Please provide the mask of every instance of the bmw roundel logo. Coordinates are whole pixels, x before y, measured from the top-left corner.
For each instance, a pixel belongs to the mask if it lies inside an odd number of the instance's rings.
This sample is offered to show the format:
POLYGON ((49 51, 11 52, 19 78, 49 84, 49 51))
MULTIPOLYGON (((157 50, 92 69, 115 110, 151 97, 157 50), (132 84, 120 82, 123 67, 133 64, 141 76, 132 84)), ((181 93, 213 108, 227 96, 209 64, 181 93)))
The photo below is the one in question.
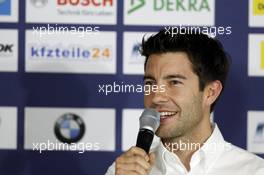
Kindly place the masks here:
POLYGON ((65 114, 64 114, 60 117, 58 119, 55 124, 54 129, 55 134, 58 140, 64 143, 75 143, 79 141, 83 136, 85 132, 85 125, 83 120, 78 115, 71 113, 67 113, 65 114))

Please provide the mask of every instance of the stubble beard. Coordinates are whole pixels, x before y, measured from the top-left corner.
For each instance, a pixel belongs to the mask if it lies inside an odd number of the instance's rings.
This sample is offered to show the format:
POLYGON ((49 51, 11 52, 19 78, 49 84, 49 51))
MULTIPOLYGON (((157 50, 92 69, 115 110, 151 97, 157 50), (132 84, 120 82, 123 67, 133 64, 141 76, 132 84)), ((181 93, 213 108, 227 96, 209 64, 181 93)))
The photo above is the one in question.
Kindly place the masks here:
POLYGON ((183 138, 189 134, 192 133, 193 129, 201 122, 202 118, 202 108, 201 103, 202 105, 202 100, 200 96, 198 95, 196 96, 195 96, 193 101, 184 107, 180 111, 178 115, 176 120, 174 120, 175 124, 166 124, 166 126, 160 126, 156 132, 156 135, 162 139, 163 140, 178 140, 179 138, 183 138))

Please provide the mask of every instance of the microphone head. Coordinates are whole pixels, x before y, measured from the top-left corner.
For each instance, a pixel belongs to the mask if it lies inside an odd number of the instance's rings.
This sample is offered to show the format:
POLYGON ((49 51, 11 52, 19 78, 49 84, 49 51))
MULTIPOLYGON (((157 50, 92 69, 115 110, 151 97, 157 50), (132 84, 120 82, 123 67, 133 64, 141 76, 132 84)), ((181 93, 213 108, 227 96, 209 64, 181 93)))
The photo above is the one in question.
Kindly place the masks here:
POLYGON ((158 113, 155 109, 147 108, 149 109, 145 109, 141 115, 139 121, 140 119, 140 129, 148 129, 154 132, 155 133, 160 124, 160 116, 159 111, 158 113))

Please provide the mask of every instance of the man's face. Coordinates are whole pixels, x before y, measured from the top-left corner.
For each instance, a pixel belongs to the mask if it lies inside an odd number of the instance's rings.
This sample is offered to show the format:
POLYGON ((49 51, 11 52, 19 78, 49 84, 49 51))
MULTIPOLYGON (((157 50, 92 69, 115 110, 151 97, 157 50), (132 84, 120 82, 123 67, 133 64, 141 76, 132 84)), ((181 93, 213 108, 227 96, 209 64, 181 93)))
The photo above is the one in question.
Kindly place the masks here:
POLYGON ((198 76, 192 71, 191 64, 186 53, 182 52, 170 52, 163 54, 154 54, 150 56, 147 62, 144 80, 145 84, 150 85, 156 85, 160 87, 162 86, 165 87, 165 91, 163 90, 152 92, 148 95, 144 95, 144 104, 146 108, 154 108, 161 113, 161 122, 156 134, 160 137, 164 139, 170 139, 175 138, 186 135, 196 126, 200 123, 203 117, 204 110, 203 99, 203 92, 199 90, 199 81, 198 76))

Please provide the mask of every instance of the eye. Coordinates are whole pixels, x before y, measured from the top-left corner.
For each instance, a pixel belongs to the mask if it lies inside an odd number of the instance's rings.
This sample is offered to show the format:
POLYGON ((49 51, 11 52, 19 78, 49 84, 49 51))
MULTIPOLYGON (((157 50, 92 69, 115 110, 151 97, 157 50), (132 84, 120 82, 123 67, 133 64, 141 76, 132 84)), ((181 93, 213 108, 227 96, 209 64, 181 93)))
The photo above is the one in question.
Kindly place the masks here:
POLYGON ((145 80, 144 83, 146 85, 154 85, 156 83, 152 80, 145 80))
POLYGON ((178 85, 183 83, 177 80, 171 80, 170 83, 170 85, 178 85))

